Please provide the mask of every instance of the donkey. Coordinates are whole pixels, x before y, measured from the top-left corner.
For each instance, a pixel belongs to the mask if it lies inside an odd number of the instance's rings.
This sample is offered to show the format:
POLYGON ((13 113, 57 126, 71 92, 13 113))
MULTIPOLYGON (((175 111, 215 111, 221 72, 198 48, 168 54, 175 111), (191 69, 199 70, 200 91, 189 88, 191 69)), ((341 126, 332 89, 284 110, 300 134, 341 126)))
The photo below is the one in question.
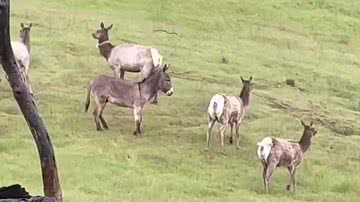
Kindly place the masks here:
POLYGON ((33 93, 29 77, 29 71, 31 62, 31 58, 30 53, 31 53, 30 40, 30 30, 32 26, 31 22, 28 27, 25 27, 23 23, 20 24, 21 27, 20 34, 20 41, 12 41, 11 44, 14 53, 15 59, 17 64, 20 69, 21 73, 26 84, 29 89, 31 94, 33 95, 33 93))
POLYGON ((236 147, 238 150, 240 141, 239 131, 240 125, 245 115, 245 113, 250 103, 251 92, 253 88, 252 75, 249 80, 245 80, 241 77, 242 82, 243 86, 241 92, 239 96, 229 96, 218 94, 214 95, 211 99, 208 108, 208 123, 207 138, 206 152, 209 148, 211 132, 216 122, 221 123, 220 132, 221 138, 221 142, 223 153, 225 153, 224 140, 224 134, 226 129, 230 124, 231 130, 230 144, 234 143, 233 142, 233 128, 235 125, 236 131, 236 136, 237 140, 236 147))
POLYGON ((301 123, 304 128, 303 134, 299 142, 294 142, 278 138, 266 137, 261 142, 257 143, 258 148, 257 151, 257 156, 261 161, 263 165, 263 180, 266 193, 269 193, 269 181, 272 174, 276 167, 287 167, 289 172, 290 177, 289 184, 285 187, 289 192, 292 184, 294 193, 296 191, 295 174, 296 170, 300 165, 304 159, 304 155, 310 146, 312 137, 316 135, 317 131, 313 126, 312 128, 313 123, 311 121, 310 125, 306 125, 301 119, 301 123))
POLYGON ((168 96, 172 95, 174 91, 169 74, 166 72, 169 67, 166 63, 163 68, 159 68, 147 78, 140 82, 121 80, 113 77, 102 75, 91 81, 88 91, 86 99, 85 111, 87 112, 90 102, 90 93, 92 93, 95 99, 96 107, 93 113, 97 131, 103 130, 102 129, 100 122, 105 129, 109 128, 102 115, 104 109, 107 103, 110 103, 122 107, 132 108, 135 122, 135 130, 132 134, 136 135, 141 134, 140 126, 141 127, 143 108, 157 93, 160 90, 168 96))
MULTIPOLYGON (((99 30, 92 34, 93 38, 98 40, 97 48, 98 47, 101 55, 106 59, 108 64, 113 71, 115 77, 120 77, 118 78, 124 79, 125 71, 130 72, 141 72, 145 79, 149 77, 149 76, 155 69, 160 67, 162 63, 162 57, 158 49, 134 44, 124 44, 115 46, 111 44, 109 40, 108 31, 112 29, 112 23, 109 27, 105 27, 103 23, 101 22, 99 30)), ((156 94, 153 103, 157 103, 157 96, 156 94)))

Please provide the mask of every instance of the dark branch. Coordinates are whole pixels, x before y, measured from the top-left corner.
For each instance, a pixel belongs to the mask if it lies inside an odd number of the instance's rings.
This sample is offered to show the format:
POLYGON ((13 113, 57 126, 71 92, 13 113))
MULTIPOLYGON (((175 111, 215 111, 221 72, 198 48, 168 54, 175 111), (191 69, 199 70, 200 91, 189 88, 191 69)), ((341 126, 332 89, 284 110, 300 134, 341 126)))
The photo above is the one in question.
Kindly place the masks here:
POLYGON ((0 54, 3 68, 8 77, 8 80, 13 92, 15 98, 28 126, 29 127, 35 141, 38 150, 41 166, 44 192, 45 196, 51 197, 55 197, 56 202, 62 202, 62 194, 59 181, 56 162, 52 145, 47 129, 33 101, 28 88, 26 86, 20 72, 19 67, 17 67, 10 42, 9 18, 10 4, 10 0, 0 0, 0 54))
POLYGON ((167 34, 178 35, 178 33, 174 32, 170 32, 166 30, 160 29, 156 29, 158 30, 153 30, 153 32, 163 32, 167 34))

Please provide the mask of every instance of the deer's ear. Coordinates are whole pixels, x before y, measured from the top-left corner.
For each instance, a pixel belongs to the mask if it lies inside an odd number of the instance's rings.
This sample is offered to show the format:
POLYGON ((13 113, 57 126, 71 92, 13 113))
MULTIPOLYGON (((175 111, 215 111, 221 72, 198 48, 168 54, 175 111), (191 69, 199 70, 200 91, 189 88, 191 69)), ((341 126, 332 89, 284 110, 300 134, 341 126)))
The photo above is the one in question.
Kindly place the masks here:
POLYGON ((301 120, 300 120, 303 127, 306 127, 306 124, 301 120))
POLYGON ((245 81, 242 76, 240 76, 242 83, 246 82, 245 81))
POLYGON ((111 30, 113 26, 113 24, 110 25, 110 26, 105 29, 107 30, 111 30))
POLYGON ((103 22, 100 23, 100 28, 104 29, 104 27, 105 27, 103 22))
POLYGON ((170 65, 171 64, 165 64, 163 68, 163 72, 165 72, 169 69, 170 65))
POLYGON ((21 28, 24 28, 24 24, 22 23, 20 23, 21 28))

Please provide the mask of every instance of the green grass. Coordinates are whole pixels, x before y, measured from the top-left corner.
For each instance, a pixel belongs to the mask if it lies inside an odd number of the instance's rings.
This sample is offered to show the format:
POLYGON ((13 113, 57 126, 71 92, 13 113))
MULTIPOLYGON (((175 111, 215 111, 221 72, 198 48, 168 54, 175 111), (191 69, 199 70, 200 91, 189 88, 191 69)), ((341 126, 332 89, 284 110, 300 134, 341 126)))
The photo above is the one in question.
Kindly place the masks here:
MULTIPOLYGON (((13 0, 11 11, 11 28, 13 40, 17 39, 20 22, 33 22, 32 39, 33 61, 31 69, 31 78, 34 90, 39 98, 39 108, 45 120, 54 143, 65 201, 257 201, 345 201, 359 201, 360 197, 360 97, 358 93, 360 86, 360 13, 357 0, 276 0, 270 1, 238 0, 199 0, 189 1, 141 0, 127 1, 95 0, 13 0), (96 132, 92 114, 83 112, 86 88, 90 80, 100 74, 113 75, 100 55, 90 34, 97 29, 101 20, 107 25, 113 23, 114 27, 110 33, 111 41, 116 45, 124 39, 150 46, 158 47, 167 62, 172 64, 171 70, 176 90, 173 97, 161 97, 159 106, 150 105, 146 108, 143 127, 145 132, 141 138, 132 137, 133 123, 132 112, 127 109, 110 106, 105 110, 105 119, 109 121, 110 130, 102 133, 96 132), (261 176, 262 167, 255 154, 256 142, 269 135, 295 139, 299 139, 301 134, 300 118, 307 121, 314 120, 319 131, 301 167, 297 172, 298 193, 294 194, 284 191, 289 178, 286 169, 278 169, 272 179, 270 195, 264 195, 261 176), (207 123, 206 109, 211 96, 216 93, 238 94, 241 86, 239 76, 253 76, 256 84, 250 110, 241 128, 241 150, 236 151, 234 146, 226 145, 227 156, 220 155, 218 135, 212 141, 210 153, 204 152, 207 123), (179 34, 169 35, 152 30, 162 28, 179 34), (294 79, 297 87, 290 87, 285 84, 285 79, 294 79), (223 56, 228 60, 227 64, 221 63, 223 56)), ((3 76, 0 85, 0 186, 19 182, 33 194, 42 194, 41 176, 37 153, 31 135, 11 94, 9 86, 3 76)))

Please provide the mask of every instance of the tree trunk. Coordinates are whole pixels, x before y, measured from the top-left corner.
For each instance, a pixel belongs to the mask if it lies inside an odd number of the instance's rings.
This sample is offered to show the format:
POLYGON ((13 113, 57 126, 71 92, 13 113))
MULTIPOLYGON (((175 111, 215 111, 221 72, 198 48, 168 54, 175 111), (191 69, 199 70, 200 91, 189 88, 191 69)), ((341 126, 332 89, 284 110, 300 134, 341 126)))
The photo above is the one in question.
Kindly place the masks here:
POLYGON ((12 49, 10 43, 9 20, 10 0, 0 0, 0 54, 3 68, 8 77, 8 80, 13 92, 14 96, 30 130, 36 143, 40 159, 42 174, 44 194, 48 197, 54 197, 57 202, 62 202, 62 194, 60 186, 56 162, 52 145, 47 129, 33 101, 28 88, 27 88, 16 64, 12 49))

